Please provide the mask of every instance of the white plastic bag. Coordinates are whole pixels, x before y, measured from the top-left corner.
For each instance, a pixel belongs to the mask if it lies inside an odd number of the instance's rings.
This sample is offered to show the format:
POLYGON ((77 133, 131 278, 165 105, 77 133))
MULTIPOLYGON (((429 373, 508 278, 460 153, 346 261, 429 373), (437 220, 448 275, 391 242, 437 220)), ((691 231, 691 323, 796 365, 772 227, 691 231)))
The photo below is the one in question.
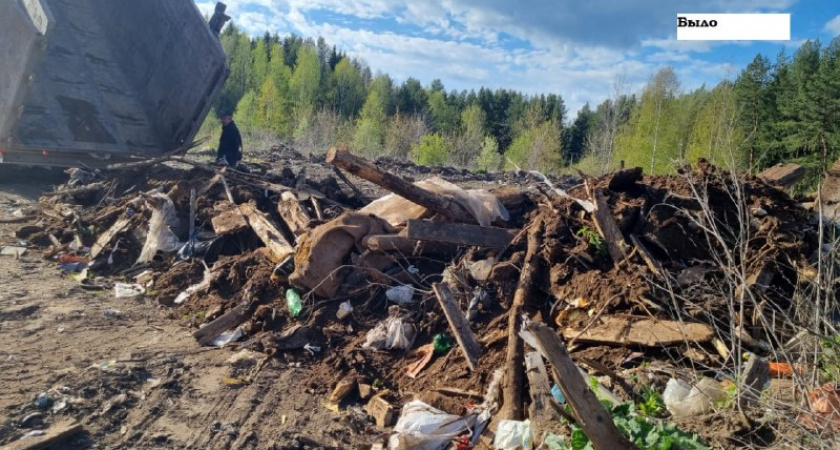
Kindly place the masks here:
POLYGON ((115 296, 118 299, 127 298, 131 298, 139 296, 145 294, 145 289, 142 285, 138 284, 134 284, 122 283, 119 282, 114 284, 115 296))
POLYGON ((493 444, 493 448, 504 450, 515 450, 520 447, 525 450, 530 450, 532 446, 533 438, 529 420, 521 421, 505 420, 501 420, 498 425, 493 444))
POLYGON ((718 382, 708 377, 703 377, 696 385, 692 386, 685 382, 673 378, 668 381, 666 388, 663 394, 663 400, 668 410, 676 417, 684 417, 702 414, 712 411, 716 403, 726 400, 726 393, 718 382))
POLYGON ((400 306, 404 306, 412 302, 412 298, 414 294, 414 290, 411 286, 403 285, 393 287, 386 290, 386 298, 390 301, 400 306))
POLYGON ((152 209, 152 213, 149 223, 149 232, 137 263, 151 262, 157 251, 170 252, 176 252, 182 245, 178 238, 172 230, 172 228, 178 228, 179 222, 173 201, 166 195, 162 193, 156 193, 146 198, 148 203, 152 209))
POLYGON ((462 433, 472 428, 475 423, 476 417, 473 413, 462 417, 446 413, 418 400, 414 400, 404 405, 400 416, 394 428, 396 433, 389 438, 389 449, 394 450, 439 450, 449 445, 452 440, 462 433))
POLYGON ((399 349, 406 350, 411 348, 414 342, 417 332, 416 327, 412 324, 406 321, 401 317, 391 316, 381 322, 367 333, 363 348, 372 348, 380 350, 385 349, 399 349))

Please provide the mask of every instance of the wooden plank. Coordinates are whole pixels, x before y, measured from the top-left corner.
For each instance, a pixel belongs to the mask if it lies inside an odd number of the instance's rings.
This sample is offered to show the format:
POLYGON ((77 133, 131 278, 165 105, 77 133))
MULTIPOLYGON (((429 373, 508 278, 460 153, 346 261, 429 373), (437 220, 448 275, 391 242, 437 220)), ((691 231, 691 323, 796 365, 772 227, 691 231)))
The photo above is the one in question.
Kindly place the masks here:
POLYGON ((282 198, 278 204, 277 209, 278 213, 284 222, 295 237, 299 236, 304 233, 309 229, 311 218, 296 198, 282 198))
POLYGON ((631 234, 630 237, 631 241, 638 251, 639 255, 654 275, 660 279, 664 279, 664 271, 659 263, 637 236, 631 234))
POLYGON ((595 189, 594 194, 595 209, 594 214, 595 225, 606 243, 609 254, 615 264, 625 258, 624 248, 626 244, 622 233, 615 220, 601 189, 595 189))
POLYGON ((578 423, 596 450, 632 449, 636 448, 622 436, 616 427, 608 412, 590 389, 588 383, 581 374, 577 366, 572 360, 563 343, 554 331, 543 324, 532 322, 526 326, 526 330, 531 332, 537 340, 541 352, 551 364, 556 374, 556 380, 578 423))
POLYGON ((506 229, 448 222, 442 222, 419 220, 407 220, 407 237, 424 241, 443 242, 461 245, 486 247, 501 248, 507 246, 512 240, 514 235, 506 229))
POLYGON ((46 435, 26 438, 11 443, 3 447, 4 450, 40 450, 55 446, 70 437, 82 431, 84 426, 74 421, 54 425, 46 431, 46 435))
POLYGON ((222 235, 235 233, 249 227, 248 223, 238 207, 232 204, 225 204, 225 208, 220 211, 210 220, 214 231, 218 235, 222 235))
POLYGON ((197 340, 200 345, 205 346, 210 345, 214 339, 224 332, 238 326, 246 321, 250 318, 252 312, 248 305, 239 305, 237 306, 193 333, 193 337, 197 340))
POLYGON ((666 320, 658 320, 646 317, 619 315, 601 317, 599 323, 593 324, 582 333, 578 330, 568 329, 563 330, 563 336, 567 339, 586 342, 617 345, 639 345, 653 347, 668 346, 681 344, 687 341, 700 343, 709 342, 715 337, 714 330, 707 325, 700 323, 681 322, 666 320))
POLYGON ((476 370, 478 366, 478 361, 481 351, 481 349, 472 331, 466 318, 457 305, 452 292, 448 285, 444 283, 435 283, 432 287, 442 308, 461 350, 464 355, 471 370, 476 370))
POLYGON ((131 223, 131 218, 124 216, 119 219, 104 233, 99 236, 91 248, 91 252, 90 253, 91 259, 95 259, 114 238, 119 234, 125 231, 131 223))
POLYGON ((771 184, 784 188, 789 187, 801 180, 806 174, 806 170, 800 165, 792 163, 787 163, 785 164, 779 163, 763 171, 756 176, 771 184))
POLYGON ((739 396, 738 403, 741 408, 747 408, 752 407, 758 404, 760 396, 766 384, 769 380, 769 363, 763 358, 761 358, 754 354, 750 354, 742 376, 741 386, 738 390, 739 396))
POLYGON ((406 181, 399 177, 383 170, 366 160, 355 156, 347 151, 332 147, 326 157, 326 162, 345 170, 352 174, 369 181, 390 191, 410 201, 449 218, 457 222, 468 223, 476 223, 475 217, 456 201, 433 193, 406 181))
POLYGON ((448 243, 436 242, 428 242, 397 235, 373 235, 367 237, 362 240, 362 246, 370 250, 384 252, 391 251, 395 251, 414 256, 432 254, 442 255, 449 254, 457 251, 457 246, 448 243))
POLYGON ((507 347, 506 351, 505 370, 506 375, 503 387, 503 405, 499 415, 500 418, 510 420, 523 420, 523 383, 524 345, 519 333, 520 316, 526 299, 530 294, 536 275, 542 236, 544 228, 544 222, 541 216, 531 223, 528 235, 526 255, 520 275, 519 283, 515 292, 512 305, 508 312, 507 347))
POLYGON ((295 252, 292 245, 286 241, 282 234, 274 227, 266 216, 256 208, 255 203, 247 203, 239 206, 240 210, 253 230, 265 245, 270 259, 275 263, 280 263, 295 252))
POLYGON ((552 406, 552 398, 550 382, 547 371, 540 353, 535 351, 527 353, 524 358, 528 380, 530 392, 531 403, 529 407, 529 418, 531 422, 532 430, 537 443, 541 440, 541 437, 544 432, 554 429, 553 425, 560 425, 558 421, 559 415, 552 406))

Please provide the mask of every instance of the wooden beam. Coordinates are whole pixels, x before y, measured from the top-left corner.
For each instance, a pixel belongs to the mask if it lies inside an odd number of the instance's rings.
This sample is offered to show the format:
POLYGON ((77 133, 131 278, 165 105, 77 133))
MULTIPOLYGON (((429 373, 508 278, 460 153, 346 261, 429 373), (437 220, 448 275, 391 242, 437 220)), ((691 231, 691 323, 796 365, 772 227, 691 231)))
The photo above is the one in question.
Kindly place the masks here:
POLYGON ((225 205, 215 216, 211 218, 211 222, 214 232, 218 235, 232 234, 249 227, 248 223, 238 207, 236 205, 229 203, 220 203, 217 205, 225 205))
POLYGON ((91 259, 95 259, 114 238, 119 234, 125 231, 131 223, 131 218, 126 216, 122 216, 104 233, 99 236, 91 248, 91 252, 90 253, 91 259))
POLYGON ((464 355, 471 370, 475 371, 478 366, 478 361, 481 351, 480 347, 472 331, 466 318, 457 305, 452 292, 448 285, 444 283, 435 283, 432 287, 448 321, 451 329, 464 355))
POLYGON ((531 402, 529 408, 529 418, 531 422, 532 429, 536 445, 541 441, 543 433, 550 430, 560 431, 558 419, 559 415, 552 406, 552 398, 550 382, 548 376, 547 371, 540 353, 535 351, 527 353, 524 358, 530 393, 531 402))
POLYGON ((374 235, 363 238, 362 242, 362 246, 369 250, 385 252, 394 251, 413 256, 431 254, 450 254, 457 251, 457 246, 448 243, 440 242, 430 242, 413 239, 398 235, 374 235))
POLYGON ((468 223, 476 223, 475 219, 471 213, 454 200, 441 196, 419 187, 383 170, 366 160, 355 156, 347 151, 332 147, 326 157, 326 162, 345 170, 352 174, 369 181, 390 191, 410 201, 449 218, 457 222, 468 223))
POLYGON ((503 387, 503 405, 500 411, 500 418, 511 420, 523 420, 523 384, 524 344, 518 332, 521 312, 533 287, 538 265, 539 253, 544 226, 543 220, 541 216, 531 223, 528 233, 527 249, 517 288, 515 292, 512 305, 508 312, 508 332, 505 366, 505 377, 503 387))
POLYGON ((631 234, 629 238, 638 251, 639 255, 651 271, 658 279, 665 279, 665 273, 662 267, 656 258, 651 254, 649 250, 636 235, 631 234))
POLYGON ((210 345, 219 335, 228 330, 236 327, 248 320, 251 316, 252 312, 248 305, 243 304, 237 306, 193 333, 193 337, 197 340, 200 345, 205 346, 210 345))
POLYGON ((308 230, 312 219, 296 198, 289 198, 285 196, 278 203, 277 210, 284 222, 295 237, 299 236, 308 230))
POLYGON ((540 323, 532 322, 526 326, 526 330, 532 333, 540 346, 540 351, 550 362, 556 374, 556 380, 576 419, 596 450, 633 449, 635 448, 618 430, 608 412, 590 389, 588 383, 581 374, 577 366, 572 360, 563 343, 552 329, 540 323))
POLYGON ((26 438, 18 441, 13 442, 2 448, 5 450, 41 450, 55 446, 70 437, 84 430, 81 424, 74 421, 54 425, 45 431, 45 435, 26 438))
POLYGON ((457 223, 419 220, 407 220, 407 238, 426 241, 443 242, 460 245, 499 248, 507 246, 512 240, 514 235, 506 229, 457 223))
POLYGON ((601 189, 594 189, 594 198, 595 208, 594 215, 595 225, 606 243, 609 254, 614 263, 617 263, 625 258, 624 248, 626 245, 623 235, 615 220, 601 189))
POLYGON ((700 323, 681 322, 666 320, 659 320, 645 317, 622 315, 608 315, 599 319, 599 323, 594 324, 582 332, 578 330, 568 329, 563 330, 563 336, 567 339, 572 339, 576 341, 625 346, 626 345, 639 345, 651 347, 656 347, 676 345, 687 342, 695 342, 699 343, 710 342, 715 336, 714 330, 707 325, 700 323))
POLYGON ((779 163, 765 170, 758 174, 758 177, 769 183, 782 188, 788 188, 802 179, 806 174, 806 170, 800 165, 792 163, 783 164, 779 163))
POLYGON ((286 241, 282 234, 274 227, 266 216, 256 208, 254 203, 238 205, 240 210, 256 234, 262 241, 265 245, 270 259, 275 263, 279 263, 294 253, 294 247, 286 241))
POLYGON ((738 390, 739 396, 738 403, 741 408, 748 408, 757 405, 759 401, 760 395, 769 379, 769 363, 763 358, 761 358, 754 354, 751 354, 745 367, 742 377, 741 385, 738 390))

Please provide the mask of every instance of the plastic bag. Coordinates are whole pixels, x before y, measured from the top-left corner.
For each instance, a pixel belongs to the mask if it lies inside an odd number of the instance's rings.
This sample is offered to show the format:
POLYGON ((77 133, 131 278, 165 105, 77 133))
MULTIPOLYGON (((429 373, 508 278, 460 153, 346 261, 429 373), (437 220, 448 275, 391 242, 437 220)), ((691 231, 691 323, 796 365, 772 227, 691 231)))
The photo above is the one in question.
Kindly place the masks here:
POLYGON ((413 345, 417 332, 416 327, 412 324, 407 322, 401 317, 392 316, 381 322, 367 333, 363 348, 386 349, 400 349, 407 350, 413 345))
POLYGON ((713 410, 715 404, 725 400, 727 394, 716 380, 704 376, 696 385, 692 386, 683 381, 672 378, 667 382, 665 390, 663 394, 663 400, 668 410, 676 417, 683 417, 707 413, 713 410))
POLYGON ((414 290, 411 286, 401 285, 399 286, 393 287, 386 290, 386 298, 390 301, 400 306, 404 306, 412 302, 412 298, 414 294, 414 290))
MULTIPOLYGON (((483 189, 464 190, 456 185, 439 178, 433 178, 415 183, 416 186, 423 188, 436 194, 452 198, 470 212, 481 226, 489 226, 495 219, 500 218, 505 221, 509 220, 509 213, 493 194, 483 189)), ((396 226, 404 223, 410 219, 417 219, 426 217, 431 214, 423 207, 395 194, 390 194, 371 203, 360 210, 362 213, 375 215, 396 226)))
POLYGON ((115 296, 117 299, 126 298, 130 298, 139 296, 145 294, 145 289, 142 285, 138 284, 115 283, 114 288, 115 292, 115 296))
POLYGON ((177 228, 179 223, 173 202, 168 196, 162 193, 155 193, 145 198, 153 210, 149 223, 149 231, 143 248, 137 262, 142 263, 150 262, 158 251, 167 252, 176 252, 181 246, 181 242, 172 230, 172 228, 177 228))
POLYGON ((529 420, 521 421, 505 420, 501 420, 498 425, 493 444, 494 448, 505 450, 514 450, 520 447, 525 450, 529 450, 532 446, 533 438, 529 420))
POLYGON ((404 405, 400 416, 394 428, 396 433, 389 438, 389 449, 394 450, 436 450, 444 448, 456 437, 474 426, 476 419, 475 414, 468 414, 462 417, 446 413, 418 400, 414 400, 404 405))

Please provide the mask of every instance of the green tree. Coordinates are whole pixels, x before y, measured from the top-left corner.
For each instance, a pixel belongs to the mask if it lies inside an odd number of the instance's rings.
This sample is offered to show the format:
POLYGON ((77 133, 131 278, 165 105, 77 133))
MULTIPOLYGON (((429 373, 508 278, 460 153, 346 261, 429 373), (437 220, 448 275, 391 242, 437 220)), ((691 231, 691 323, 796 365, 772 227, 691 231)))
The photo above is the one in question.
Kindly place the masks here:
POLYGON ((371 90, 362 109, 357 125, 356 132, 354 136, 353 147, 362 154, 370 156, 376 156, 382 153, 385 126, 387 117, 384 103, 378 90, 371 90))
POLYGON ((316 49, 313 45, 306 44, 299 48, 297 56, 297 62, 291 76, 290 85, 291 97, 296 107, 313 109, 317 104, 320 90, 321 68, 316 49))
POLYGON ((470 168, 475 166, 477 162, 476 158, 481 150, 486 132, 486 117, 483 110, 476 104, 466 107, 461 114, 460 127, 454 140, 451 155, 452 163, 458 166, 470 168))
POLYGON ((502 168, 502 156, 499 152, 498 144, 494 137, 490 136, 486 136, 483 141, 476 165, 477 169, 485 171, 496 171, 502 168))
POLYGON ((771 80, 769 60, 762 55, 757 55, 749 65, 744 69, 735 82, 735 95, 742 110, 741 119, 742 126, 747 132, 748 138, 746 144, 748 157, 747 164, 750 170, 754 170, 759 153, 765 149, 769 139, 770 121, 772 114, 770 101, 769 86, 771 80))
POLYGON ((411 152, 413 161, 418 164, 429 166, 440 166, 447 162, 449 154, 445 140, 441 134, 437 133, 427 135, 423 136, 419 144, 413 146, 411 152))
POLYGON ((348 59, 344 58, 336 64, 335 70, 330 79, 330 90, 328 96, 331 102, 333 108, 341 113, 343 117, 352 117, 361 109, 365 96, 365 87, 361 75, 355 67, 351 65, 348 59))

